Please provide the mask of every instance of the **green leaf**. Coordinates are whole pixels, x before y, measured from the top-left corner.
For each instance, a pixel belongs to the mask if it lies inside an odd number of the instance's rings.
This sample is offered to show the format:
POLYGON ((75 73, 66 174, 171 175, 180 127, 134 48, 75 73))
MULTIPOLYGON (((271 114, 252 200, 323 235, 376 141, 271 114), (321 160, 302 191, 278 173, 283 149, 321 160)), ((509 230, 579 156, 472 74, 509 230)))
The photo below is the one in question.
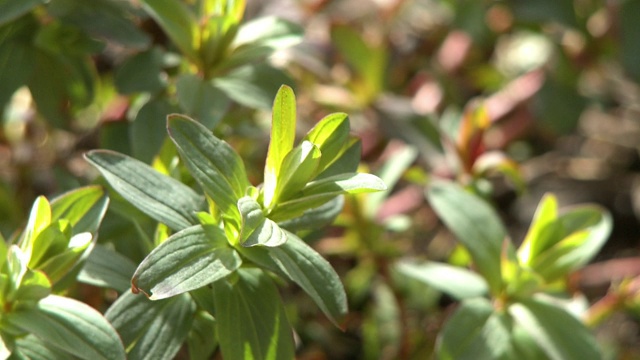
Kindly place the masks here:
POLYGON ((78 234, 84 232, 96 233, 107 209, 109 203, 109 199, 101 186, 87 186, 67 192, 57 197, 51 201, 52 215, 52 221, 56 221, 62 219, 68 220, 73 228, 73 234, 78 234))
POLYGON ((555 306, 535 299, 522 299, 521 301, 510 306, 508 312, 514 319, 536 342, 543 350, 551 360, 571 359, 601 359, 601 355, 594 337, 580 321, 566 311, 555 306))
POLYGON ((130 281, 136 269, 136 265, 128 258, 115 251, 109 249, 101 245, 96 245, 87 259, 85 264, 78 276, 79 281, 96 286, 112 288, 117 290, 123 292, 130 288, 130 281))
POLYGON ((346 173, 353 173, 357 171, 361 158, 361 147, 362 149, 361 141, 357 138, 351 137, 335 161, 332 163, 318 175, 316 176, 315 180, 320 180, 329 177, 346 173))
POLYGON ((281 167, 277 175, 277 182, 274 194, 270 204, 275 207, 280 201, 284 201, 290 198, 304 187, 315 175, 321 160, 321 155, 320 151, 315 145, 308 141, 303 141, 300 145, 296 147, 286 155, 282 162, 281 167))
POLYGON ((213 80, 213 85, 220 89, 230 98, 236 102, 249 108, 262 109, 269 109, 276 94, 279 87, 283 84, 293 84, 293 80, 281 70, 273 67, 264 63, 259 64, 251 64, 239 67, 221 77, 218 77, 213 80))
POLYGON ((85 156, 87 160, 99 170, 112 187, 130 203, 154 219, 167 225, 174 230, 179 230, 198 223, 195 213, 203 208, 204 203, 201 196, 185 185, 170 177, 160 174, 148 165, 125 155, 105 150, 95 150, 88 152, 85 156))
POLYGON ((396 266, 397 271, 404 275, 420 281, 440 291, 444 292, 458 300, 483 296, 488 293, 487 283, 484 279, 475 273, 466 269, 442 263, 432 262, 425 262, 419 263, 412 261, 401 261, 396 266))
POLYGON ((165 97, 160 96, 150 100, 141 107, 136 116, 129 129, 130 140, 133 154, 135 158, 149 164, 158 153, 167 137, 166 126, 166 116, 171 113, 178 111, 178 107, 173 104, 165 97))
POLYGON ((362 326, 364 359, 376 359, 385 358, 389 359, 398 358, 402 340, 402 319, 401 312, 398 301, 394 292, 385 282, 380 281, 373 284, 371 294, 372 300, 368 306, 362 326))
POLYGON ((538 255, 557 243, 562 237, 562 230, 561 225, 558 221, 558 206, 556 197, 551 194, 546 194, 541 200, 536 210, 531 224, 523 242, 518 251, 518 257, 522 264, 530 265, 531 263, 538 255))
POLYGON ((309 183, 302 189, 300 198, 325 194, 332 194, 336 195, 345 193, 354 194, 379 191, 383 191, 388 188, 383 181, 375 175, 363 173, 345 173, 314 181, 309 183))
POLYGON ((333 113, 325 117, 316 124, 307 134, 303 140, 309 141, 318 147, 322 155, 320 163, 318 167, 320 172, 327 168, 340 154, 348 143, 349 137, 350 127, 348 115, 344 113, 333 113))
POLYGON ((170 359, 174 358, 184 342, 191 327, 195 311, 195 305, 187 294, 182 295, 159 301, 151 301, 145 297, 127 291, 119 297, 116 301, 107 311, 105 315, 120 335, 127 351, 128 358, 141 360, 170 359))
POLYGON ((46 343, 39 339, 35 336, 30 334, 25 337, 17 339, 15 345, 14 357, 9 358, 12 359, 31 359, 38 360, 36 359, 51 360, 68 360, 72 355, 46 343))
POLYGON ((288 233, 288 241, 281 246, 270 250, 270 256, 284 274, 297 284, 310 296, 333 323, 339 327, 342 319, 347 312, 347 303, 345 291, 339 277, 331 266, 329 262, 294 234, 288 233))
POLYGON ((601 207, 593 205, 584 205, 586 206, 575 207, 560 216, 557 220, 559 231, 559 242, 531 260, 530 266, 548 281, 552 281, 580 268, 587 264, 600 250, 610 235, 612 228, 612 220, 608 211, 601 207))
POLYGON ((296 105, 295 94, 289 86, 283 85, 279 89, 273 104, 271 128, 271 137, 267 155, 264 176, 264 203, 266 207, 270 207, 275 195, 278 179, 284 159, 293 148, 295 139, 296 119, 296 105))
POLYGON ((345 201, 343 196, 338 196, 323 204, 314 208, 305 211, 299 216, 294 217, 288 220, 277 223, 280 227, 292 232, 303 230, 307 230, 320 229, 331 224, 342 211, 345 201))
POLYGON ((463 188, 453 183, 441 182, 433 182, 427 191, 427 197, 435 212, 463 246, 468 250, 478 270, 488 282, 491 293, 496 294, 502 289, 501 267, 500 269, 502 248, 507 234, 498 216, 492 208, 478 197, 466 192, 463 188))
POLYGON ((144 92, 155 94, 165 88, 166 84, 165 76, 162 75, 163 65, 163 54, 159 47, 154 47, 145 51, 136 54, 128 58, 124 61, 116 68, 114 76, 114 83, 119 93, 124 94, 130 94, 144 92))
POLYGON ((258 18, 248 21, 241 26, 234 40, 233 47, 238 48, 245 45, 253 45, 266 46, 272 49, 280 49, 289 47, 297 44, 302 41, 304 29, 298 25, 284 19, 271 16, 267 16, 258 18))
MULTIPOLYGON (((250 186, 242 159, 227 143, 217 138, 204 126, 186 117, 177 115, 170 115, 168 121, 169 135, 176 145, 182 159, 192 175, 202 187, 206 194, 212 199, 223 214, 234 221, 238 220, 240 216, 237 206, 237 200, 244 196, 245 190, 250 186)), ((234 224, 239 227, 239 223, 234 224)))
POLYGON ((476 298, 463 301, 461 305, 447 321, 437 341, 437 358, 444 360, 455 360, 498 359, 506 360, 514 358, 509 356, 513 351, 510 332, 511 320, 504 314, 495 311, 489 300, 484 298, 476 298))
POLYGON ((191 327, 187 341, 190 359, 197 360, 206 360, 211 359, 213 352, 218 345, 217 341, 216 328, 216 321, 209 313, 201 311, 196 314, 191 327))
POLYGON ((143 0, 142 5, 146 12, 156 21, 169 37, 186 57, 197 63, 199 60, 197 53, 197 48, 199 41, 197 31, 198 23, 194 15, 190 10, 183 2, 176 0, 143 0))
MULTIPOLYGON (((4 71, 0 73, 0 107, 4 108, 11 98, 15 91, 27 83, 30 76, 34 68, 36 52, 34 48, 19 39, 5 39, 0 44, 0 67, 7 69, 12 69, 12 71, 4 71)), ((17 4, 21 4, 24 2, 16 1, 11 1, 11 3, 17 4)), ((30 24, 26 27, 33 27, 34 25, 30 24)), ((0 15, 5 13, 0 10, 0 15)), ((29 30, 24 31, 29 33, 29 30)))
POLYGON ((206 80, 195 74, 181 74, 176 81, 176 93, 179 105, 188 115, 197 120, 208 128, 214 128, 224 116, 230 104, 229 98, 219 89, 213 86, 210 80, 206 80))
POLYGON ((81 233, 72 237, 68 242, 68 248, 63 249, 63 251, 53 255, 49 255, 46 260, 42 264, 38 264, 37 269, 42 271, 48 276, 52 283, 56 284, 76 266, 79 262, 83 260, 84 255, 89 251, 95 240, 90 233, 81 233))
POLYGON ((32 207, 26 227, 23 236, 20 241, 20 247, 27 259, 30 259, 33 251, 34 251, 33 246, 34 242, 37 237, 51 222, 51 207, 47 199, 43 196, 39 196, 35 201, 32 207))
POLYGON ((242 225, 240 237, 240 245, 247 247, 259 245, 270 247, 274 247, 279 246, 286 242, 287 238, 287 234, 273 221, 265 217, 262 209, 259 203, 249 196, 246 196, 238 200, 238 208, 242 217, 242 225))
POLYGON ((4 0, 0 5, 0 26, 10 22, 27 13, 37 6, 46 2, 45 0, 22 0, 18 1, 12 0, 4 0))
POLYGON ((239 268, 242 262, 239 255, 228 243, 224 232, 219 228, 212 226, 203 226, 197 225, 174 234, 149 254, 138 267, 132 279, 132 289, 143 292, 153 300, 168 298, 209 284, 230 274, 239 268))
POLYGON ((7 316, 7 320, 12 324, 33 334, 48 345, 56 347, 84 359, 99 359, 118 360, 125 359, 125 352, 121 341, 115 330, 100 313, 84 303, 68 298, 51 295, 38 302, 37 307, 27 310, 13 312, 7 316))
POLYGON ((218 338, 223 358, 227 360, 256 359, 274 360, 294 358, 294 347, 292 331, 285 314, 284 308, 277 289, 269 276, 259 269, 238 269, 236 281, 232 283, 226 279, 213 283, 218 338))
POLYGON ((65 251, 69 243, 69 239, 71 238, 71 226, 67 220, 60 220, 50 224, 39 233, 33 241, 33 250, 29 262, 29 268, 36 269, 51 257, 56 255, 65 251))

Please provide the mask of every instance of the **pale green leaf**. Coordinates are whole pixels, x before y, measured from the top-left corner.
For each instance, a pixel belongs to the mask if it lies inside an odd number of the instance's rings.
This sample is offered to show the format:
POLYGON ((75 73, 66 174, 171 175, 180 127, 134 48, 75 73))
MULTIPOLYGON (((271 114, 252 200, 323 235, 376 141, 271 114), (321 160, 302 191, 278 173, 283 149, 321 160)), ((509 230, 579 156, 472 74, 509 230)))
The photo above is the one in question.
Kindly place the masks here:
POLYGON ((551 194, 546 194, 539 203, 528 231, 522 244, 518 250, 518 258, 524 264, 528 265, 541 253, 562 239, 562 231, 560 223, 558 221, 558 206, 556 197, 551 194))
POLYGON ((401 261, 396 266, 397 271, 404 275, 420 281, 459 300, 487 295, 488 291, 487 284, 485 280, 477 274, 466 269, 442 263, 432 262, 425 262, 419 263, 412 261, 401 261))
POLYGON ((6 318, 10 323, 35 335, 49 346, 54 346, 83 359, 92 360, 102 359, 111 360, 125 360, 125 352, 121 341, 115 330, 101 314, 89 306, 79 301, 54 295, 50 295, 38 302, 37 307, 26 310, 13 312, 6 318))
POLYGON ((25 228, 25 231, 20 241, 20 247, 27 259, 30 259, 33 251, 33 245, 36 238, 51 222, 51 207, 47 199, 43 196, 39 196, 35 201, 32 207, 27 224, 25 228))
POLYGON ((283 161, 287 154, 292 150, 295 139, 296 119, 296 101, 294 91, 288 86, 282 85, 279 90, 274 101, 273 105, 271 129, 271 136, 264 173, 264 206, 270 207, 275 195, 277 184, 283 161))
POLYGON ((110 151, 102 150, 89 151, 85 156, 90 163, 97 167, 112 187, 130 203, 154 219, 167 225, 174 230, 180 230, 198 223, 194 213, 203 209, 204 202, 201 196, 188 187, 177 180, 159 173, 148 165, 125 155, 110 151))
POLYGON ((332 194, 336 195, 348 193, 354 194, 379 191, 383 191, 388 188, 383 181, 375 175, 363 173, 346 173, 325 178, 308 183, 302 190, 299 198, 325 194, 332 194))
POLYGON ((272 206, 276 206, 281 201, 286 201, 303 188, 315 175, 321 160, 321 155, 320 151, 315 145, 308 141, 304 141, 285 156, 277 176, 277 183, 271 204, 272 206))
POLYGON ((315 180, 320 180, 329 177, 346 173, 352 173, 356 172, 360 163, 362 147, 361 141, 355 137, 351 137, 335 160, 330 164, 319 174, 315 178, 315 180))
POLYGON ((344 196, 338 196, 319 206, 305 211, 301 215, 278 223, 280 227, 292 232, 303 230, 310 230, 322 228, 331 224, 342 211, 344 206, 345 201, 344 196))
POLYGON ((34 360, 68 360, 72 355, 57 348, 47 344, 33 335, 31 333, 25 337, 17 339, 15 345, 15 350, 13 354, 14 357, 8 358, 12 360, 21 360, 25 359, 34 360))
POLYGON ((224 232, 219 228, 212 226, 204 226, 196 225, 174 234, 149 254, 138 267, 132 279, 132 289, 143 292, 153 300, 168 298, 209 284, 230 274, 239 268, 242 262, 240 256, 228 243, 224 232))
POLYGON ((73 228, 73 234, 78 234, 84 232, 96 233, 98 229, 106 211, 109 203, 109 198, 107 197, 103 188, 99 186, 87 186, 67 192, 57 197, 51 201, 52 215, 52 221, 63 219, 68 220, 73 228))
POLYGON ((262 359, 267 360, 294 359, 294 352, 293 333, 285 314, 285 310, 276 287, 270 277, 261 270, 248 268, 238 270, 236 281, 232 283, 225 279, 215 282, 213 291, 215 303, 218 339, 223 358, 227 360, 262 359))
POLYGON ((259 245, 273 247, 282 245, 287 239, 287 234, 273 221, 265 217, 261 207, 258 202, 248 196, 246 196, 238 200, 238 208, 242 217, 242 225, 240 239, 241 246, 249 247, 259 245))
POLYGON ((349 139, 350 125, 348 115, 344 113, 333 113, 325 117, 316 124, 307 134, 303 140, 309 141, 319 148, 322 157, 318 168, 320 172, 326 169, 341 153, 348 143, 349 139))
POLYGON ((293 80, 282 70, 262 62, 263 63, 245 65, 234 69, 223 76, 217 77, 213 79, 214 86, 222 90, 230 98, 241 105, 251 108, 260 109, 269 109, 273 103, 273 100, 277 93, 279 87, 283 84, 292 84, 293 80))

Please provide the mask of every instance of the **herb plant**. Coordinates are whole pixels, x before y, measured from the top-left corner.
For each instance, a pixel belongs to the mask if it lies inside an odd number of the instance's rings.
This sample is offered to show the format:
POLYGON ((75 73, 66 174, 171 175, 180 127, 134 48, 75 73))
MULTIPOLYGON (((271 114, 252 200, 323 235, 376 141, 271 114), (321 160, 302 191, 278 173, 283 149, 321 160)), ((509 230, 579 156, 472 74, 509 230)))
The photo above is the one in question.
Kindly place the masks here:
POLYGON ((262 185, 255 187, 248 181, 242 159, 227 143, 217 138, 204 126, 182 115, 169 115, 167 130, 181 157, 183 163, 204 194, 200 194, 186 185, 126 155, 104 150, 91 151, 86 156, 120 195, 143 212, 168 227, 173 233, 159 244, 140 264, 133 275, 131 291, 122 295, 105 315, 120 333, 131 358, 172 358, 189 335, 189 353, 206 355, 215 349, 206 346, 215 338, 225 359, 285 359, 294 357, 293 335, 273 276, 294 281, 310 296, 333 323, 339 326, 347 310, 346 296, 338 276, 327 261, 295 234, 296 230, 316 228, 330 222, 342 208, 341 195, 384 190, 385 184, 375 176, 356 172, 360 157, 360 142, 351 135, 347 114, 337 113, 326 116, 295 146, 296 107, 294 94, 290 87, 282 86, 274 101, 271 136, 262 185), (197 343, 195 331, 203 331, 210 341, 197 343), (152 302, 136 293, 144 293, 152 302))

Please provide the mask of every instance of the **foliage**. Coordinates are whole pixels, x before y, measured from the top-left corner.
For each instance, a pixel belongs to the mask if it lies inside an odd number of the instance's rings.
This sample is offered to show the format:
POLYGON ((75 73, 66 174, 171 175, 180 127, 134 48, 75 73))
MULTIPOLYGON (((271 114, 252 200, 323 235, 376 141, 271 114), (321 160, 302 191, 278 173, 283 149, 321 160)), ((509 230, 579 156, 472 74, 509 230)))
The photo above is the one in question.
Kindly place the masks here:
POLYGON ((639 102, 638 0, 611 2, 585 1, 359 0, 295 2, 228 0, 48 0, 0 0, 0 287, 2 358, 59 359, 75 358, 184 359, 239 358, 442 359, 638 358, 637 337, 616 330, 636 322, 640 293, 635 235, 640 224, 636 181, 640 127, 635 117, 639 102))

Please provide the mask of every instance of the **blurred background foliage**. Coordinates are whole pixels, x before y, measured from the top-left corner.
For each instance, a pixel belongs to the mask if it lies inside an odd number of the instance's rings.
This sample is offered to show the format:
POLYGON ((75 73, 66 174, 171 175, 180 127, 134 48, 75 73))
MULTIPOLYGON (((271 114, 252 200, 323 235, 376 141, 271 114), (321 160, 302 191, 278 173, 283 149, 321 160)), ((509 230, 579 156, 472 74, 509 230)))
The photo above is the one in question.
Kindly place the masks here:
MULTIPOLYGON (((351 309, 345 333, 333 328, 299 289, 282 289, 292 304, 289 316, 303 345, 298 354, 305 359, 363 358, 368 359, 425 358, 432 354, 437 332, 451 310, 452 299, 394 272, 392 262, 408 256, 458 263, 467 261, 426 203, 422 186, 432 177, 453 179, 473 188, 498 208, 514 239, 522 239, 539 198, 552 190, 563 205, 594 201, 608 208, 614 216, 614 233, 595 263, 575 274, 570 284, 603 309, 593 320, 600 341, 612 359, 640 357, 639 296, 634 281, 640 270, 638 243, 640 208, 640 29, 638 0, 502 0, 292 0, 248 1, 245 7, 229 9, 223 21, 201 1, 190 0, 174 10, 177 25, 159 22, 157 1, 109 0, 22 0, 1 0, 0 9, 0 231, 5 237, 25 223, 29 206, 38 195, 51 196, 93 182, 97 175, 81 157, 88 149, 113 149, 150 163, 162 164, 168 174, 185 177, 171 162, 176 152, 165 140, 165 115, 176 111, 194 117, 240 151, 254 184, 259 184, 267 145, 271 100, 283 82, 296 90, 300 135, 329 112, 344 111, 351 116, 352 131, 363 140, 363 163, 390 185, 386 193, 350 197, 334 228, 306 235, 307 240, 328 257, 346 284, 351 309), (196 16, 202 28, 181 31, 179 17, 196 16), (192 47, 197 32, 202 46, 192 47), (612 316, 610 309, 625 309, 612 316)), ((108 244, 137 264, 149 250, 157 228, 151 220, 116 197, 101 228, 99 242, 108 244)), ((104 310, 116 295, 90 286, 79 286, 72 295, 104 310)))

